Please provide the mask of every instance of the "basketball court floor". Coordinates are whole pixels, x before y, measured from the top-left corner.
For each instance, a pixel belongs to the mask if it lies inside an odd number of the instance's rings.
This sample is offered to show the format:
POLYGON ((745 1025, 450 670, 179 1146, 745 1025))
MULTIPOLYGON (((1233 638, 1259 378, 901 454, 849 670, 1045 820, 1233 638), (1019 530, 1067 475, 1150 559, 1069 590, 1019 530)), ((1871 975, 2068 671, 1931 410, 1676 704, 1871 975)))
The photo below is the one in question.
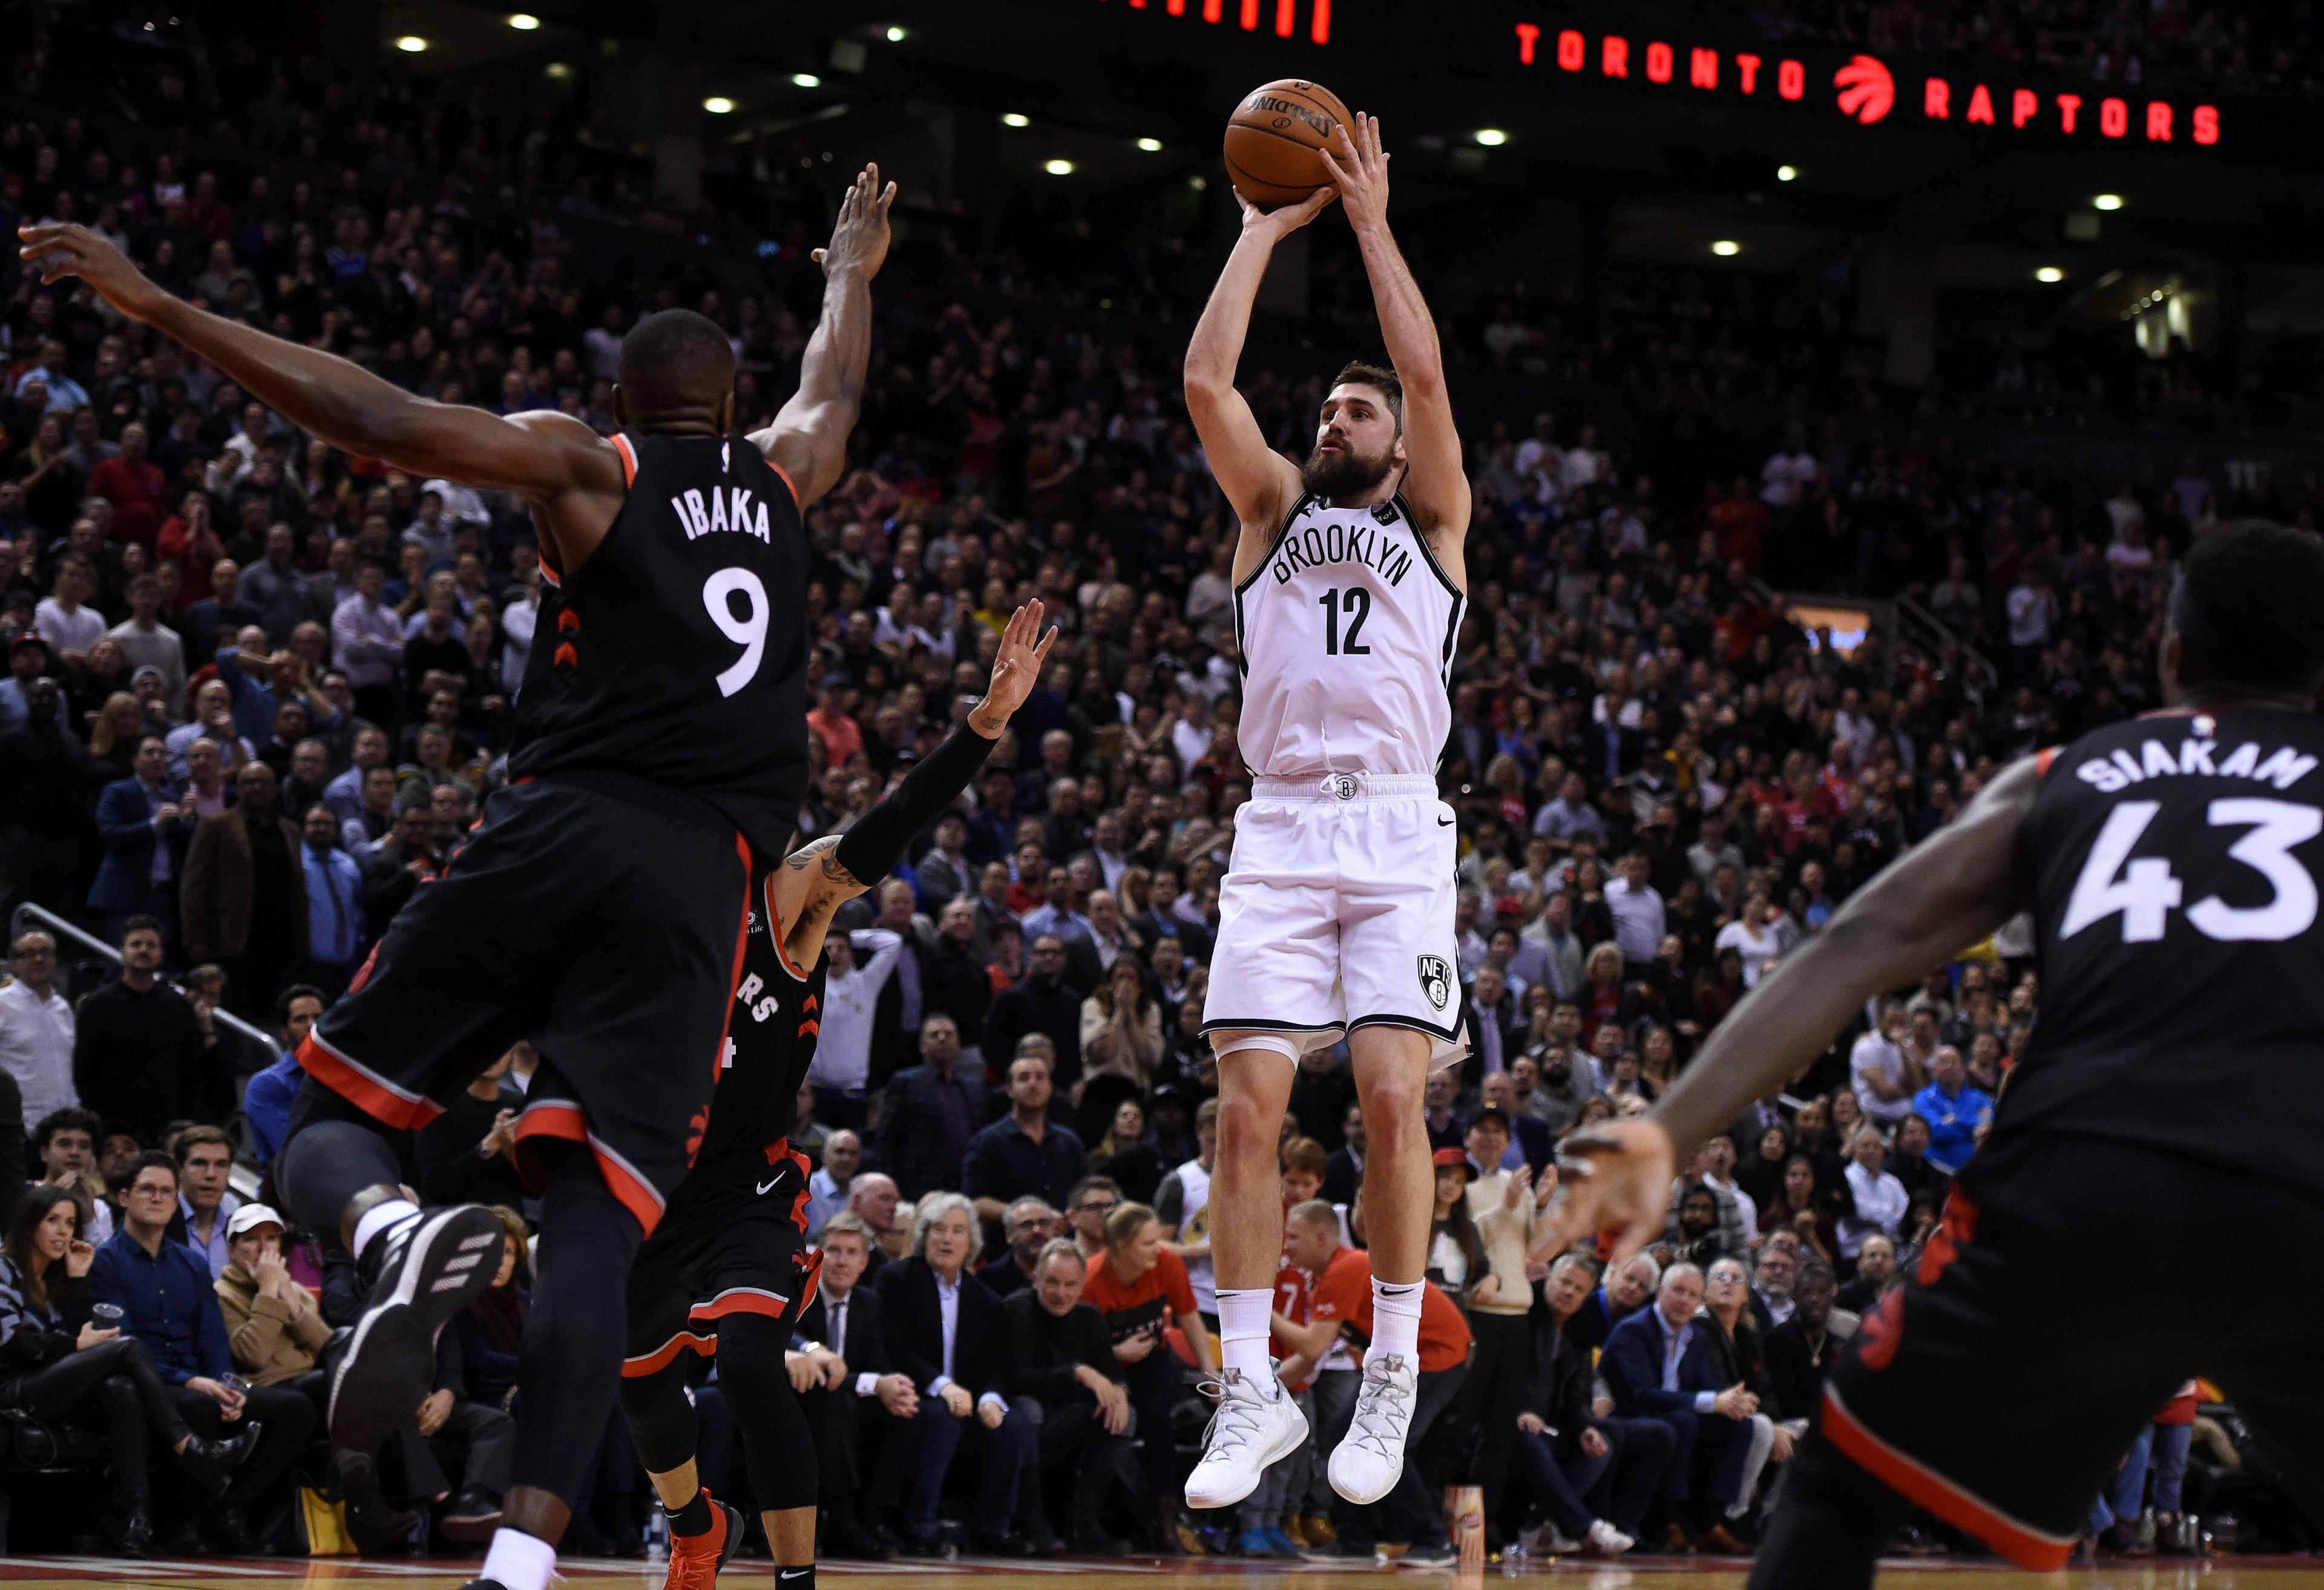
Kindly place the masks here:
MULTIPOLYGON (((1031 1565, 972 1559, 945 1563, 832 1564, 818 1572, 849 1590, 937 1590, 929 1581, 967 1577, 978 1590, 1066 1590, 1065 1581, 1122 1580, 1119 1590, 1165 1590, 1200 1584, 1220 1590, 1285 1578, 1300 1590, 1349 1590, 1434 1579, 1453 1590, 1536 1577, 1584 1590, 1738 1590, 1748 1566, 1733 1560, 1649 1558, 1611 1565, 1574 1559, 1493 1566, 1464 1576, 1450 1569, 1374 1569, 1302 1563, 1279 1564, 1211 1559, 1193 1563, 1052 1561, 1031 1565)), ((91 1558, 0 1557, 0 1582, 16 1590, 75 1590, 97 1583, 134 1585, 149 1590, 217 1590, 220 1586, 293 1581, 314 1585, 372 1584, 398 1590, 456 1590, 475 1569, 475 1562, 209 1559, 132 1563, 91 1558)), ((2213 1558, 2207 1561, 2144 1561, 2035 1575, 1993 1564, 1898 1560, 1883 1569, 1880 1590, 2324 1590, 2324 1563, 2286 1558, 2213 1558)), ((659 1590, 660 1564, 581 1560, 560 1565, 561 1579, 581 1590, 659 1590)), ((735 1590, 775 1582, 770 1563, 745 1560, 720 1577, 735 1590)))

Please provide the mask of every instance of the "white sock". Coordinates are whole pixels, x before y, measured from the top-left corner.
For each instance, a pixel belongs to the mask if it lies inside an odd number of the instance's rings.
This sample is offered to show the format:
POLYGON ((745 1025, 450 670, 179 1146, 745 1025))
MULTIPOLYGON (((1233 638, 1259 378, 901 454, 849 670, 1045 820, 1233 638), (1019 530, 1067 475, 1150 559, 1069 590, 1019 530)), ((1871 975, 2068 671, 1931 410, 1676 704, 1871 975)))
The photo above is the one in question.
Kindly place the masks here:
POLYGON ((1375 1275, 1371 1280, 1374 1326, 1367 1360, 1389 1356, 1401 1356, 1416 1368, 1418 1331, 1422 1309, 1421 1288, 1426 1281, 1412 1283, 1384 1283, 1375 1275))
POLYGON ((504 1526, 495 1531, 479 1576, 493 1580, 511 1590, 548 1590, 556 1565, 556 1548, 544 1540, 504 1526))
POLYGON ((355 1254, 359 1259, 373 1239, 410 1216, 417 1216, 420 1212, 419 1206, 408 1200, 400 1197, 390 1199, 374 1206, 360 1218, 355 1234, 355 1254))
POLYGON ((1254 1378, 1275 1375, 1269 1351, 1269 1327, 1274 1293, 1273 1289, 1219 1289, 1217 1294, 1224 1367, 1254 1378))

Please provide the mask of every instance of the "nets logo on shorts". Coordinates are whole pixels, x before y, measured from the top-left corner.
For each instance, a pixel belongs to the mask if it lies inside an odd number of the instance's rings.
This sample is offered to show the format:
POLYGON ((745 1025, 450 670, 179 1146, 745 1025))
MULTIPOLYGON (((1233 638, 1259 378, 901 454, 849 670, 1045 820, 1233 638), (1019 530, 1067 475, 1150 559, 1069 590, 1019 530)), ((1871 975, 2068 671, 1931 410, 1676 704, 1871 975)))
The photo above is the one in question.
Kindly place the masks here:
POLYGON ((1442 1011, 1445 1009, 1451 997, 1452 986, 1451 966, 1443 957, 1432 955, 1424 955, 1417 957, 1418 976, 1424 994, 1434 1008, 1442 1011))

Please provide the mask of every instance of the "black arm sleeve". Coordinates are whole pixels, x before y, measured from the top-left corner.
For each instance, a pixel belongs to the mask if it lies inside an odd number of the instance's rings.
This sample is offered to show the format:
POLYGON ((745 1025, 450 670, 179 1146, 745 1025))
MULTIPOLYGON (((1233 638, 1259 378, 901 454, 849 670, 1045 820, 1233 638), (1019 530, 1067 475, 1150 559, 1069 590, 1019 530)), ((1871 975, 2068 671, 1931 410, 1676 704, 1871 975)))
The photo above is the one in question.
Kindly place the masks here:
POLYGON ((908 774, 899 788, 880 801, 841 837, 836 851, 838 862, 854 878, 868 886, 887 876, 901 860, 912 837, 930 827, 980 770, 996 742, 982 736, 964 722, 908 774))

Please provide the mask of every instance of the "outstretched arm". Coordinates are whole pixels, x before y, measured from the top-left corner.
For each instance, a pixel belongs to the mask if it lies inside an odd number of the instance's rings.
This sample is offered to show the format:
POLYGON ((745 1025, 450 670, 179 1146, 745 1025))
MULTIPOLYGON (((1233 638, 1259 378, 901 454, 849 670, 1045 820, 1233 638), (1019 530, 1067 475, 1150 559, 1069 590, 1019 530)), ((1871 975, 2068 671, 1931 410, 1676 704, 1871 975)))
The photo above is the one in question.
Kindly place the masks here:
POLYGON ((263 402, 337 448, 381 459, 419 477, 439 476, 482 487, 509 491, 532 503, 555 506, 573 494, 602 494, 610 513, 626 489, 619 454, 583 422, 546 411, 507 420, 475 408, 443 404, 413 396, 344 359, 217 316, 171 295, 150 281, 109 241, 77 225, 45 224, 19 228, 22 259, 46 283, 78 276, 124 315, 153 327, 223 371, 263 402))
MULTIPOLYGON (((1263 213, 1238 196, 1243 216, 1242 231, 1196 326, 1185 357, 1183 374, 1185 402, 1214 476, 1238 513, 1247 544, 1255 532, 1264 539, 1297 488, 1297 470, 1269 448, 1248 404, 1233 384, 1256 296, 1274 247, 1283 237, 1312 219, 1335 195, 1323 188, 1299 204, 1263 213)), ((1238 552, 1236 578, 1242 578, 1244 562, 1264 554, 1263 545, 1238 552)))
POLYGON ((890 244, 889 211, 898 190, 892 181, 881 189, 877 162, 867 165, 844 199, 830 245, 813 253, 825 273, 826 285, 819 322, 803 354, 799 387, 768 428, 749 439, 788 476, 802 509, 834 488, 845 469, 848 439, 858 418, 871 347, 870 282, 881 266, 890 244))
POLYGON ((991 747, 1037 682, 1056 632, 1041 633, 1043 605, 1037 599, 1016 610, 1004 633, 987 694, 968 716, 967 721, 844 834, 824 837, 793 853, 768 882, 769 901, 775 921, 785 925, 784 952, 793 966, 810 966, 819 955, 833 915, 842 903, 862 893, 896 866, 911 838, 931 826, 980 771, 991 747))
POLYGON ((1617 1263, 1661 1234, 1675 1166, 1683 1156, 1814 1060, 1834 1034, 1873 994, 1913 981, 1992 932, 2024 906, 2026 892, 2018 863, 2018 832, 2040 787, 2037 763, 2026 758, 2004 772, 1956 821, 1899 860, 1851 898, 1821 931, 1788 956, 1720 1023, 1697 1057, 1646 1117, 1603 1125, 1568 1138, 1561 1151, 1570 1158, 1556 1228, 1567 1243, 1611 1230, 1617 1263))
POLYGON ((1470 520, 1471 495, 1443 372, 1440 344, 1430 310, 1389 231, 1386 217, 1388 154, 1382 150, 1378 118, 1358 113, 1352 124, 1335 128, 1336 143, 1319 152, 1339 187, 1372 286, 1384 342, 1403 388, 1405 445, 1409 464, 1403 492, 1441 558, 1458 553, 1470 520))

